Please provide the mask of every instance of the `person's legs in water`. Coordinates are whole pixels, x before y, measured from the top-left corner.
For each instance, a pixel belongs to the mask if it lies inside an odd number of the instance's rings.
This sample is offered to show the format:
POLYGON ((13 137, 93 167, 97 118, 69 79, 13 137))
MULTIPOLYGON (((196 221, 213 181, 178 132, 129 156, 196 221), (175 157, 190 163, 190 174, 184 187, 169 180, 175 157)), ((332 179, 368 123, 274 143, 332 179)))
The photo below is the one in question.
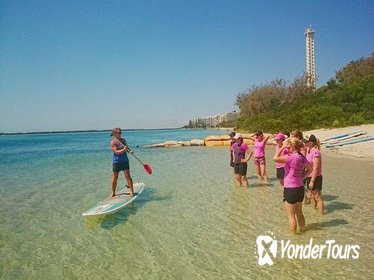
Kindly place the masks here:
POLYGON ((260 164, 260 170, 263 183, 268 183, 268 178, 266 170, 266 164, 264 161, 263 164, 260 164))
POLYGON ((324 203, 322 198, 321 191, 315 191, 314 194, 315 203, 318 207, 319 211, 321 215, 324 215, 324 203))
POLYGON ((257 175, 259 181, 263 181, 262 173, 261 170, 260 165, 255 159, 255 164, 257 175))
POLYGON ((130 174, 130 170, 129 169, 125 169, 124 172, 125 177, 129 188, 130 188, 130 196, 134 196, 133 186, 133 182, 132 178, 130 174))
POLYGON ((303 214, 302 209, 303 203, 301 202, 296 202, 295 205, 295 209, 296 209, 295 213, 295 217, 298 225, 301 231, 304 231, 305 229, 305 218, 303 214))
POLYGON ((114 197, 116 194, 116 188, 118 179, 118 175, 119 173, 117 172, 113 172, 112 175, 112 192, 111 197, 114 197))
POLYGON ((297 226, 296 215, 296 204, 291 204, 286 201, 285 202, 285 207, 288 218, 289 230, 295 233, 296 233, 297 226))

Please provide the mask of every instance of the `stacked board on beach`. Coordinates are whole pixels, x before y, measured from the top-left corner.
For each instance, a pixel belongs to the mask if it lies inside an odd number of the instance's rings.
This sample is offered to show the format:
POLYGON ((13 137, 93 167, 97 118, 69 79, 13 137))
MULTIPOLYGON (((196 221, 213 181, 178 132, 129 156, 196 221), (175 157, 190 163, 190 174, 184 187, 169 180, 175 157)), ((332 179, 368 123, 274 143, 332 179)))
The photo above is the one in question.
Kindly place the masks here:
POLYGON ((334 147, 347 145, 364 142, 374 140, 374 136, 367 136, 365 137, 355 138, 343 141, 338 141, 335 143, 329 143, 325 145, 326 148, 330 148, 334 147))
POLYGON ((341 141, 342 141, 356 137, 366 134, 366 131, 355 131, 357 132, 353 132, 345 134, 340 135, 326 139, 323 141, 321 141, 321 144, 335 144, 341 141))
POLYGON ((368 132, 364 131, 357 131, 349 133, 340 135, 326 139, 320 142, 327 148, 331 148, 339 146, 343 146, 358 143, 374 140, 374 136, 363 136, 368 132))
POLYGON ((106 199, 98 203, 93 207, 88 210, 81 215, 84 216, 100 216, 105 215, 112 214, 120 210, 139 197, 139 195, 144 191, 145 183, 139 182, 133 185, 134 192, 134 196, 132 198, 130 195, 129 189, 125 190, 119 190, 116 196, 106 199))

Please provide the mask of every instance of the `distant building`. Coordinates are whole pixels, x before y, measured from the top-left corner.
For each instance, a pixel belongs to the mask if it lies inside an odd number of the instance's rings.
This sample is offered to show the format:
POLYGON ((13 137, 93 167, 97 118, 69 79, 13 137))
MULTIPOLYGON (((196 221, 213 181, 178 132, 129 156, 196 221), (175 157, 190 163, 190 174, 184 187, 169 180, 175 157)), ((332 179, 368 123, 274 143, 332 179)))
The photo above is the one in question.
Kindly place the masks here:
POLYGON ((236 112, 229 112, 231 113, 227 113, 219 115, 210 116, 198 119, 202 120, 203 124, 208 127, 215 127, 219 124, 223 122, 232 122, 236 121, 238 117, 238 113, 236 112))
POLYGON ((224 115, 224 119, 225 117, 224 121, 227 122, 232 122, 236 121, 238 117, 238 113, 234 111, 235 112, 231 112, 224 115))
POLYGON ((309 27, 305 29, 306 43, 306 72, 307 86, 316 88, 316 80, 315 59, 315 47, 314 36, 315 32, 310 25, 309 27))

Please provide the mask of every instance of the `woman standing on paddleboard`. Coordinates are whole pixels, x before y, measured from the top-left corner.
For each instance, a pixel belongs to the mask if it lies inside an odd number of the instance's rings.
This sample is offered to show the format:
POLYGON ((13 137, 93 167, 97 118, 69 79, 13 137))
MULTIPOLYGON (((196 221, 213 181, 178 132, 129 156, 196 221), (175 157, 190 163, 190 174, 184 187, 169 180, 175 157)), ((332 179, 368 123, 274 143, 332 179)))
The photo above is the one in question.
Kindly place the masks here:
POLYGON ((118 175, 120 171, 124 171, 125 179, 126 177, 127 184, 130 190, 130 196, 134 196, 133 187, 133 181, 130 174, 129 160, 127 154, 132 152, 128 147, 125 139, 121 137, 121 128, 114 128, 111 135, 112 137, 111 146, 113 153, 113 163, 112 186, 112 192, 111 197, 114 197, 116 194, 116 189, 117 185, 118 175))

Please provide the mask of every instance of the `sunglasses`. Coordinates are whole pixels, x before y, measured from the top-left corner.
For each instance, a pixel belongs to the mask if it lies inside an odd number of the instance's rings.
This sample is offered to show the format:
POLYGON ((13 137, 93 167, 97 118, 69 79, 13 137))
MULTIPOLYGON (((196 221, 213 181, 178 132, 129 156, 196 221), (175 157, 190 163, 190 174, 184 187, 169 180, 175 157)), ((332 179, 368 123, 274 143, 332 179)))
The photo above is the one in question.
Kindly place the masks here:
POLYGON ((121 134, 121 132, 116 132, 116 134, 121 134))

